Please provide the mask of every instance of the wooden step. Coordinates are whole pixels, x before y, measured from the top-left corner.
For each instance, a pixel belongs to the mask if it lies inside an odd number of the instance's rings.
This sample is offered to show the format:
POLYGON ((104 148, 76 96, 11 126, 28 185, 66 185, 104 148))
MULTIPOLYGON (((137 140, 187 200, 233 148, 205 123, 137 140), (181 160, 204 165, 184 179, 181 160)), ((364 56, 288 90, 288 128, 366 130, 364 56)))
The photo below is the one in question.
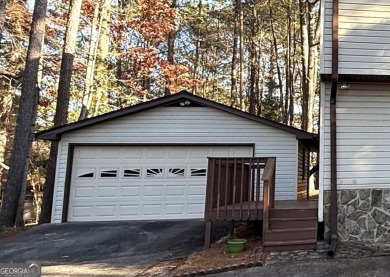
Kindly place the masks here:
POLYGON ((265 242, 263 243, 263 247, 264 251, 280 251, 301 250, 311 250, 316 249, 317 245, 317 240, 315 239, 307 239, 303 240, 295 240, 279 242, 265 242))
POLYGON ((270 218, 298 218, 313 217, 317 217, 318 215, 318 210, 313 208, 303 209, 279 209, 273 208, 275 209, 270 209, 270 218))
POLYGON ((317 227, 313 228, 309 228, 291 229, 281 229, 267 230, 264 235, 264 243, 269 242, 285 242, 299 240, 313 239, 316 240, 317 238, 317 227))
POLYGON ((318 218, 316 217, 304 217, 300 218, 271 218, 269 222, 269 229, 273 230, 274 229, 289 229, 310 228, 316 228, 318 224, 318 218))

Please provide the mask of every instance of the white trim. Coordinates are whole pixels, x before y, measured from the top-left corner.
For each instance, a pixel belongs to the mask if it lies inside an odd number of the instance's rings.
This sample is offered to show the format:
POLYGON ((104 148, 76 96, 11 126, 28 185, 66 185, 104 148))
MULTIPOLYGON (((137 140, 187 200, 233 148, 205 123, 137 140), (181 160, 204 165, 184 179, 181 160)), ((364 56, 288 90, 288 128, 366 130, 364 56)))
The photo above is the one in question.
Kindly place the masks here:
MULTIPOLYGON (((56 203, 58 184, 58 180, 60 168, 61 156, 61 152, 63 144, 62 141, 59 141, 58 146, 56 165, 55 180, 54 188, 53 191, 52 208, 51 219, 51 223, 61 223, 61 221, 57 222, 55 221, 56 209, 56 203)), ((62 209, 64 208, 61 208, 61 216, 62 214, 62 209)), ((69 158, 68 154, 67 157, 68 158, 69 158)))
POLYGON ((319 159, 319 187, 318 210, 318 220, 319 222, 323 222, 323 206, 324 200, 323 202, 324 192, 323 194, 324 186, 323 182, 324 168, 324 159, 325 155, 324 151, 325 147, 325 132, 324 128, 325 120, 325 100, 326 95, 325 90, 325 83, 321 81, 320 90, 320 128, 319 132, 320 136, 319 159))

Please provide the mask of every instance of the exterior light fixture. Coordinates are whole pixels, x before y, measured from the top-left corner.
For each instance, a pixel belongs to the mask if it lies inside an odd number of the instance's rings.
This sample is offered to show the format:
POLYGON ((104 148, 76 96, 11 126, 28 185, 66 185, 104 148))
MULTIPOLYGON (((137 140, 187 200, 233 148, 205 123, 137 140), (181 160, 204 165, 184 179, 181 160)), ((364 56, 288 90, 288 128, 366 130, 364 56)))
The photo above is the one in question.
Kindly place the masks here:
POLYGON ((344 83, 343 82, 340 86, 340 89, 345 90, 350 88, 350 84, 344 83))
POLYGON ((186 101, 182 101, 179 103, 181 107, 189 106, 191 103, 189 100, 184 100, 186 101))

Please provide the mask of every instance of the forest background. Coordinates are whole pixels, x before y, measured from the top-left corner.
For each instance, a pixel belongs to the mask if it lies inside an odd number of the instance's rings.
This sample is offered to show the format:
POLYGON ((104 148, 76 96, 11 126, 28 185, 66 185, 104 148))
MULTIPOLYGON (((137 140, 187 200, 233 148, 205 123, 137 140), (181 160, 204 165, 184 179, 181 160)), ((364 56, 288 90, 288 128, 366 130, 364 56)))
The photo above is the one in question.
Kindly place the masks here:
MULTIPOLYGON (((2 224, 13 226, 17 215, 6 205, 19 198, 31 203, 34 211, 30 219, 41 223, 50 221, 51 204, 50 199, 53 186, 56 146, 44 141, 29 141, 29 133, 41 131, 54 126, 87 118, 183 90, 269 119, 311 132, 318 132, 320 13, 320 0, 94 0, 38 0, 34 1, 16 0, 0 0, 0 181, 2 201, 2 224), (26 141, 25 147, 18 147, 28 154, 25 158, 12 152, 13 145, 19 145, 18 138, 26 141), (31 71, 30 62, 37 61, 36 70, 31 71), (12 166, 21 170, 20 174, 12 173, 12 166), (7 186, 14 188, 10 193, 4 193, 7 186), (17 123, 21 118, 20 114, 24 114, 27 120, 17 123), (16 175, 22 175, 16 180, 10 180, 16 175), (22 95, 31 95, 28 101, 22 95), (28 59, 35 55, 38 59, 28 59)), ((19 225, 23 225, 23 203, 18 205, 19 225)))

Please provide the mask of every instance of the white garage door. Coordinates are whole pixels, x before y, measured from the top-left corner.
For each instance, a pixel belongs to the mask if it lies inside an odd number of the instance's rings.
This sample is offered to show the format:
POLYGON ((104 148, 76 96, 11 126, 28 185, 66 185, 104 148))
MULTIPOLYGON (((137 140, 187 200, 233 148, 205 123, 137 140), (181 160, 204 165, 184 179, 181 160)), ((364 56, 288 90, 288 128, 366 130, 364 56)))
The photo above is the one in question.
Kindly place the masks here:
POLYGON ((69 203, 68 221, 138 220, 155 219, 179 219, 200 218, 204 217, 204 209, 206 186, 207 157, 244 157, 253 156, 253 149, 249 146, 145 146, 136 147, 131 146, 82 146, 75 147, 69 203))

